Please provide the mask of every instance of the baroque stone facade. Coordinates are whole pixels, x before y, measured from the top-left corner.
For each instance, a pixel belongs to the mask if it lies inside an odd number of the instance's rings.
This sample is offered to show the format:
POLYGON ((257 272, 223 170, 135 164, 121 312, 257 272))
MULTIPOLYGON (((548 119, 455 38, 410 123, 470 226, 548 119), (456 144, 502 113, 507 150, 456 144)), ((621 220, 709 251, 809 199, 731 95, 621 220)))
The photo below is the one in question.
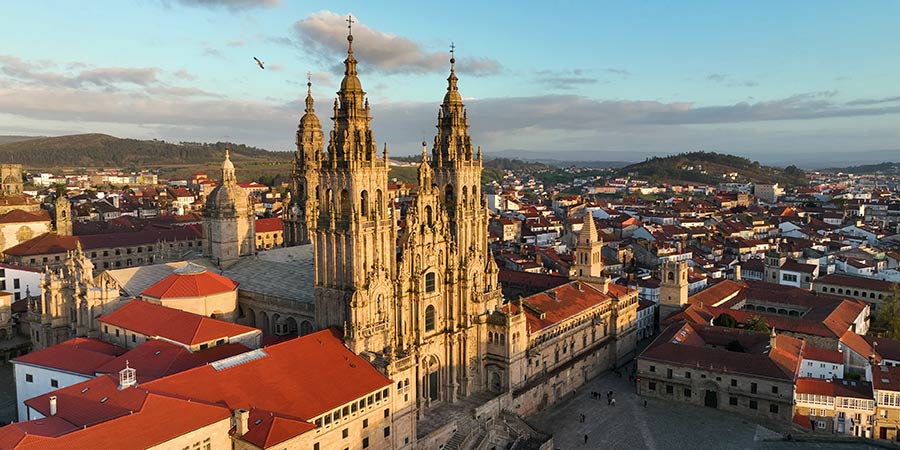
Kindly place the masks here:
POLYGON ((435 448, 453 438, 470 440, 477 429, 473 417, 444 420, 452 409, 464 410, 463 418, 475 410, 481 423, 509 413, 529 414, 569 393, 588 379, 634 354, 637 292, 618 286, 613 290, 602 273, 601 244, 592 221, 579 239, 577 251, 579 280, 560 289, 564 306, 552 324, 543 324, 541 298, 504 306, 498 276, 499 270, 488 248, 489 213, 481 189, 482 155, 469 136, 467 114, 458 87, 454 61, 451 57, 447 89, 438 113, 437 130, 430 153, 424 141, 418 171, 418 187, 403 210, 396 208, 388 193, 388 147, 379 155, 372 128, 369 104, 359 78, 350 35, 344 76, 333 107, 333 128, 326 144, 310 88, 296 135, 297 151, 293 158, 292 204, 284 217, 285 245, 314 245, 316 326, 343 329, 345 344, 395 381, 404 399, 394 413, 394 427, 398 435, 412 437, 396 448, 435 448))

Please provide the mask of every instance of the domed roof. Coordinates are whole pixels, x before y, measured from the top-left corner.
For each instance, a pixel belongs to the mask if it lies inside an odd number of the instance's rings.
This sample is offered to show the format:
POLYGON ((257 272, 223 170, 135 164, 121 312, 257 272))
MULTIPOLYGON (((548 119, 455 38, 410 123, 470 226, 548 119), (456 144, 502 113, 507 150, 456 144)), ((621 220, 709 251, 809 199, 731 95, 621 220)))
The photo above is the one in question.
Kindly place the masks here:
POLYGON ((246 190, 235 184, 222 184, 213 189, 207 198, 206 203, 206 207, 215 209, 228 208, 234 207, 236 209, 240 209, 248 207, 249 203, 249 195, 246 190))
POLYGON ((188 264, 176 270, 171 274, 143 291, 140 295, 159 299, 168 298, 201 297, 233 291, 237 288, 238 283, 226 277, 208 271, 203 267, 193 263, 188 264))
POLYGON ((230 159, 229 151, 226 147, 225 155, 225 159, 223 163, 223 170, 234 170, 234 166, 230 159))

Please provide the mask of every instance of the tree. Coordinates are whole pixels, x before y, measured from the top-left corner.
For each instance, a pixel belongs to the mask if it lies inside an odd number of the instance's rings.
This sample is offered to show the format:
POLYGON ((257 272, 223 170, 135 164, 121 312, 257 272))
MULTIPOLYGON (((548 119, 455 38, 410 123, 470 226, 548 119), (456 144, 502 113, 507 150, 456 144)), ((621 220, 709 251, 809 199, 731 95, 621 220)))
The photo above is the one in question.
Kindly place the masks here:
POLYGON ((875 317, 876 328, 882 330, 885 336, 891 338, 900 338, 900 283, 893 283, 890 290, 890 293, 878 307, 875 317))
POLYGON ((734 317, 727 313, 723 313, 714 319, 713 322, 714 325, 732 328, 736 328, 738 324, 737 320, 734 317))
POLYGON ((745 329, 753 331, 768 333, 770 329, 768 325, 763 318, 758 315, 755 315, 746 320, 744 327, 745 329))

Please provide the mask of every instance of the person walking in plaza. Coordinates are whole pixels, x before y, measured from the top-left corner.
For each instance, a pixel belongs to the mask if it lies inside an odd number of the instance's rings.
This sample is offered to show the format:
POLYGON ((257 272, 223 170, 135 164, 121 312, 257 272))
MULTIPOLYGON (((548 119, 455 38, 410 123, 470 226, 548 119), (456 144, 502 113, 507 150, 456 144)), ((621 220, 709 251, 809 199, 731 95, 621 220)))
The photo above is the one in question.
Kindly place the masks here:
POLYGON ((584 436, 584 443, 587 444, 588 440, 588 436, 586 433, 584 436))

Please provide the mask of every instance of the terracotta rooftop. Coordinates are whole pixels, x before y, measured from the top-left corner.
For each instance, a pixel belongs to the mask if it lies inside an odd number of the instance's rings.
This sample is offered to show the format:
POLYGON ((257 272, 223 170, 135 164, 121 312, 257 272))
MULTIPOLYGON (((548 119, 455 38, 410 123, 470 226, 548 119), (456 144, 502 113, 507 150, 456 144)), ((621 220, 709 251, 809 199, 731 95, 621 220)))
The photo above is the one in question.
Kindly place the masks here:
POLYGON ((283 223, 281 218, 277 217, 272 217, 270 218, 257 218, 255 222, 255 229, 256 233, 275 232, 279 232, 283 230, 283 223))
POLYGON ((137 381, 141 383, 160 378, 237 355, 252 350, 244 345, 236 343, 223 344, 195 352, 191 352, 181 346, 161 340, 148 340, 114 359, 96 368, 97 374, 116 374, 127 366, 136 369, 137 381))
POLYGON ((42 209, 37 211, 32 212, 16 209, 0 216, 0 224, 35 222, 41 222, 45 221, 49 222, 51 219, 48 212, 42 209))
POLYGON ((111 313, 99 318, 100 322, 136 332, 145 335, 153 337, 162 337, 186 345, 195 345, 215 340, 238 336, 259 330, 255 328, 222 321, 199 315, 135 299, 130 301, 111 313))
POLYGON ((55 369, 93 377, 99 368, 125 352, 121 347, 91 338, 74 338, 52 346, 23 355, 12 360, 13 362, 55 369))
MULTIPOLYGON (((614 297, 621 297, 630 292, 628 288, 610 283, 608 294, 602 292, 588 283, 580 281, 573 281, 523 299, 522 300, 526 315, 526 320, 531 333, 547 328, 605 302, 614 297)), ((518 302, 513 301, 507 304, 503 309, 516 314, 519 309, 518 302)))
POLYGON ((766 352, 766 346, 771 343, 769 334, 724 327, 697 326, 682 322, 670 325, 641 353, 640 358, 728 373, 732 373, 790 381, 794 380, 796 375, 805 343, 798 339, 784 335, 777 335, 775 348, 766 352), (727 351, 724 347, 732 342, 739 342, 746 352, 727 351))
POLYGON ((238 283, 226 277, 209 271, 205 267, 189 263, 177 269, 171 274, 144 290, 140 295, 157 299, 173 298, 202 297, 237 290, 238 283))
POLYGON ((881 280, 835 274, 830 274, 816 279, 814 283, 830 284, 848 287, 873 290, 884 292, 889 292, 893 283, 881 280))
POLYGON ((225 367, 206 365, 144 384, 144 388, 150 391, 226 405, 232 410, 240 408, 248 409, 252 407, 307 421, 351 401, 391 385, 391 381, 364 360, 345 347, 336 330, 327 329, 255 351, 260 357, 225 367), (303 366, 310 370, 297 370, 303 366))
POLYGON ((5 250, 6 254, 19 257, 60 253, 64 253, 75 249, 79 240, 84 250, 152 244, 161 241, 172 241, 195 240, 202 238, 202 229, 200 225, 192 224, 170 228, 148 227, 140 231, 76 236, 60 236, 53 232, 45 233, 5 250))

